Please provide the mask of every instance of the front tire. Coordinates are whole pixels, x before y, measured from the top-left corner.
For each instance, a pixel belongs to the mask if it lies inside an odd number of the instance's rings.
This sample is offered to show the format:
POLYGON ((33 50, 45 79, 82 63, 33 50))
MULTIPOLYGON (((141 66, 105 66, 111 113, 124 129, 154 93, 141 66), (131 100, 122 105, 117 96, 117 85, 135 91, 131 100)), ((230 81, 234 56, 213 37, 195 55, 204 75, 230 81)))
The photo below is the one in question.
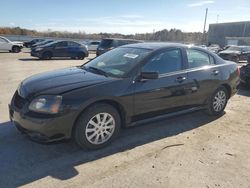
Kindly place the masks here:
POLYGON ((81 114, 77 121, 73 130, 73 136, 75 140, 75 141, 81 148, 94 149, 99 149, 104 147, 111 143, 113 140, 118 134, 120 130, 121 125, 121 121, 120 116, 116 109, 112 106, 108 104, 102 103, 98 104, 96 104, 88 108, 85 112, 81 114))
POLYGON ((22 49, 18 46, 13 46, 12 48, 12 52, 15 53, 19 53, 21 50, 22 49))
POLYGON ((52 53, 47 51, 48 52, 44 52, 42 55, 42 59, 46 60, 50 60, 52 57, 52 53))
POLYGON ((224 111, 225 107, 226 107, 229 96, 229 94, 227 90, 224 86, 221 86, 209 97, 208 102, 207 112, 209 115, 216 116, 221 115, 224 111))
POLYGON ((75 59, 82 60, 85 58, 85 54, 81 52, 79 53, 78 53, 75 59))

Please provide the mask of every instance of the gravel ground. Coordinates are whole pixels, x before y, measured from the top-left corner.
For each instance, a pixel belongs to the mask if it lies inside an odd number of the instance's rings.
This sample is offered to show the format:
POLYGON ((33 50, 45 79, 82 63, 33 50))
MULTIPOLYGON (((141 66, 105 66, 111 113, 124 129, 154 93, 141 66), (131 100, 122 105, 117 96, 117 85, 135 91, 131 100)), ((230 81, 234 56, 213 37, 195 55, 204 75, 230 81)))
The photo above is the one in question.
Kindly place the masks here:
POLYGON ((0 85, 1 89, 0 104, 0 187, 14 187, 18 186, 31 187, 108 187, 174 187, 178 188, 185 187, 199 188, 226 187, 236 188, 241 187, 250 188, 250 91, 241 89, 229 102, 224 114, 219 118, 210 117, 202 112, 197 112, 123 130, 120 135, 111 146, 97 151, 82 151, 71 141, 67 141, 44 145, 39 144, 31 141, 19 133, 9 121, 7 105, 20 81, 33 74, 55 69, 79 65, 87 60, 61 60, 41 61, 31 57, 26 49, 23 53, 16 54, 0 52, 0 85))

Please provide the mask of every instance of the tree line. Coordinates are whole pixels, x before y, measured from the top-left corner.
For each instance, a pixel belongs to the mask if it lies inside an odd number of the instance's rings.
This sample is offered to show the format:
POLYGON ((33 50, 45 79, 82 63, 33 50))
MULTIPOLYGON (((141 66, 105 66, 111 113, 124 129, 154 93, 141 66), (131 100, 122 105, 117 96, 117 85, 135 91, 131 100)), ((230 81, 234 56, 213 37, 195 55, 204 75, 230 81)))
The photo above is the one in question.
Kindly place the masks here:
POLYGON ((99 40, 103 38, 120 38, 141 40, 148 41, 167 41, 172 42, 191 43, 200 44, 205 43, 206 40, 207 42, 207 34, 206 32, 204 36, 202 32, 182 32, 181 30, 177 29, 172 29, 168 30, 166 29, 159 31, 150 33, 146 33, 130 35, 125 35, 117 33, 104 33, 88 34, 83 31, 76 32, 60 31, 53 31, 49 29, 50 30, 44 31, 39 31, 33 30, 17 27, 0 27, 0 35, 21 35, 41 37, 65 38, 80 39, 84 39, 99 40))

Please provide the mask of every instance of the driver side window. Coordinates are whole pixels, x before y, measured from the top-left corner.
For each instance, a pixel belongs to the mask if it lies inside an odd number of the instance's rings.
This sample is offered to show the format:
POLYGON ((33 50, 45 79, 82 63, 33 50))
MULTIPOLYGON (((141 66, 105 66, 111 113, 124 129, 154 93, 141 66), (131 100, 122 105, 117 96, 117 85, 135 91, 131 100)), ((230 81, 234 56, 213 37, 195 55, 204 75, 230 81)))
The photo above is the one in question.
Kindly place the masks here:
POLYGON ((67 42, 65 41, 61 42, 60 42, 56 44, 56 47, 67 47, 67 42))
POLYGON ((149 60, 147 64, 146 63, 142 69, 142 72, 159 72, 157 73, 162 74, 178 71, 182 69, 182 59, 181 52, 179 49, 175 49, 173 50, 169 50, 162 52, 161 52, 154 56, 149 60))

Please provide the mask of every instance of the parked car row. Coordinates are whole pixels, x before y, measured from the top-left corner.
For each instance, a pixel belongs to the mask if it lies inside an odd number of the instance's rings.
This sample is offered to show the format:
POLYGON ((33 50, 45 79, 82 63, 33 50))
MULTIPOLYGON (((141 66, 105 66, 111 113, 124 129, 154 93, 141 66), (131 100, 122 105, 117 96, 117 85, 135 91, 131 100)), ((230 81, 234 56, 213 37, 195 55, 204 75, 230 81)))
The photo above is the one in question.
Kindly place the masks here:
POLYGON ((86 44, 86 45, 71 41, 55 41, 50 39, 48 40, 41 40, 35 39, 29 42, 25 43, 25 45, 31 47, 31 56, 37 57, 41 59, 50 59, 53 57, 70 57, 76 59, 83 59, 88 56, 89 52, 87 51, 96 51, 96 55, 98 56, 106 52, 123 45, 136 43, 140 43, 143 41, 128 39, 106 38, 101 40, 101 42, 96 41, 92 41, 86 44))
POLYGON ((250 46, 241 46, 229 45, 222 48, 219 45, 215 44, 211 44, 210 46, 200 45, 200 47, 201 47, 219 55, 219 56, 225 60, 229 60, 238 63, 241 61, 246 61, 250 62, 250 46))
POLYGON ((19 53, 23 47, 23 42, 15 41, 11 41, 8 39, 4 37, 0 36, 0 50, 5 51, 7 51, 15 53, 19 53))

